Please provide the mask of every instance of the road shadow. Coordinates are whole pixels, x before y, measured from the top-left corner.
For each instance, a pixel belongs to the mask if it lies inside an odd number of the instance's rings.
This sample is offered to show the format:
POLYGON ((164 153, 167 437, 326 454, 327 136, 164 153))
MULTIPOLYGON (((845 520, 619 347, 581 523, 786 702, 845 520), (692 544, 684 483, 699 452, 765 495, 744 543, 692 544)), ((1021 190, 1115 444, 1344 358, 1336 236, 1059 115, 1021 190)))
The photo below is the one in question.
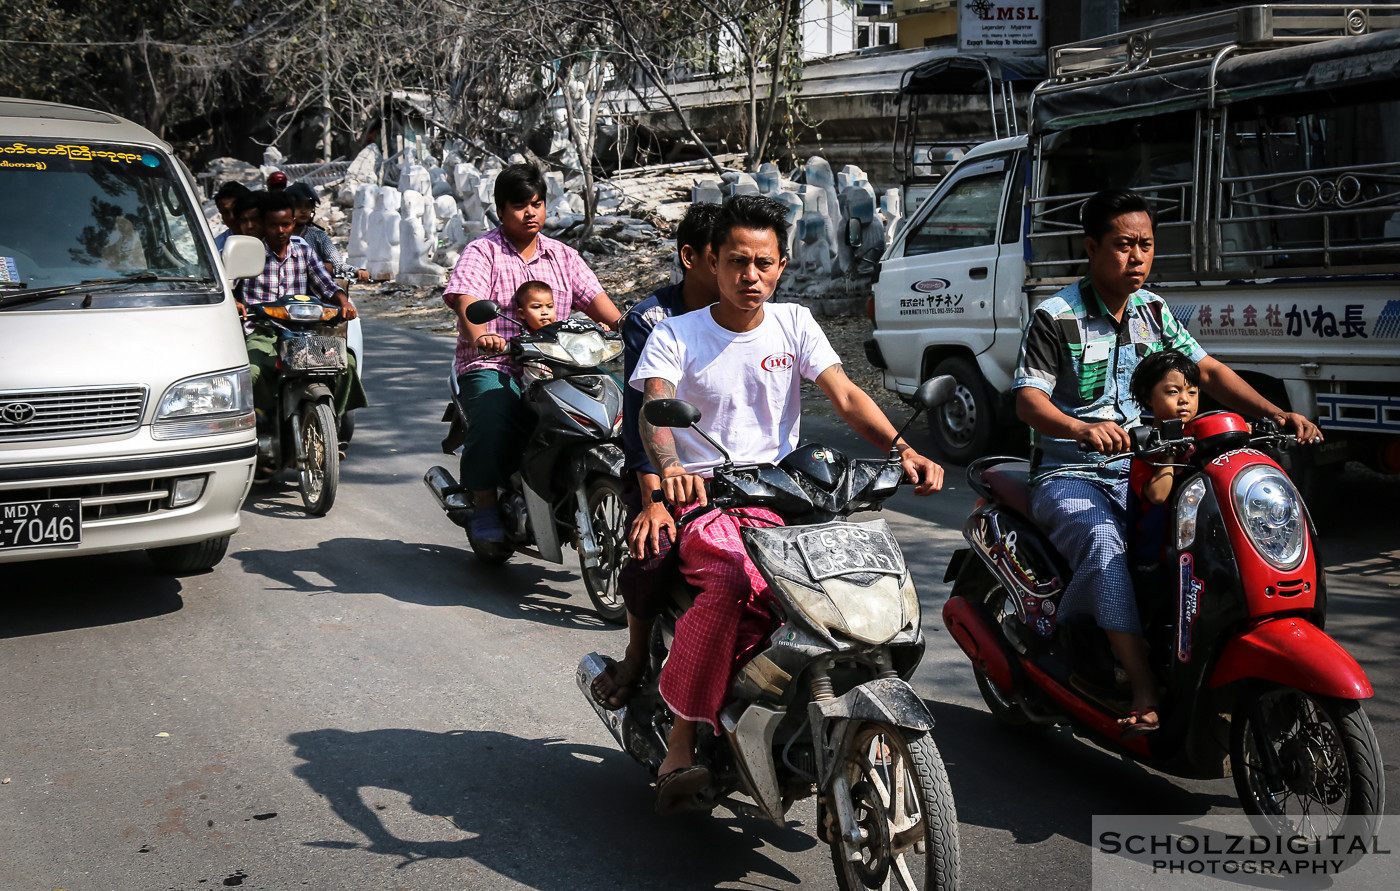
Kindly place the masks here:
POLYGON ((592 609, 567 602, 571 595, 563 586, 578 579, 571 570, 547 568, 520 559, 495 568, 481 563, 469 551, 435 544, 399 540, 343 537, 321 541, 313 547, 282 551, 267 549, 237 551, 230 554, 248 573, 268 579, 268 589, 298 592, 312 596, 323 593, 376 594, 423 606, 464 606, 509 619, 523 619, 571 629, 615 629, 601 621, 592 609))
POLYGON ((293 769, 364 842, 304 840, 306 846, 358 850, 395 858, 400 869, 419 861, 466 858, 538 891, 578 891, 584 889, 707 887, 748 878, 750 884, 765 888, 775 881, 797 884, 799 878, 758 850, 767 844, 785 851, 807 850, 817 843, 808 831, 724 816, 695 814, 663 819, 654 816, 645 772, 615 750, 551 739, 524 739, 502 732, 462 730, 439 733, 409 729, 384 729, 359 732, 327 729, 292 734, 288 740, 304 763, 293 769), (406 795, 412 814, 402 814, 375 797, 378 789, 406 795))
POLYGON ((8 564, 3 567, 4 581, 0 588, 0 639, 57 632, 137 621, 179 611, 183 606, 181 581, 155 569, 144 553, 122 553, 8 564))
MULTIPOLYGON (((1161 775, 1137 763, 1074 737, 1067 728, 1047 730, 1036 734, 1020 733, 1001 726, 987 711, 963 705, 925 700, 935 720, 934 739, 947 766, 960 824, 1004 830, 1019 844, 1036 844, 1057 836, 1088 846, 1091 840, 1091 817, 1106 814, 1207 814, 1214 808, 1239 806, 1227 779, 1211 784, 1210 792, 1183 788, 1180 780, 1161 775)), ((1088 849, 1083 850, 1087 869, 1088 849)))

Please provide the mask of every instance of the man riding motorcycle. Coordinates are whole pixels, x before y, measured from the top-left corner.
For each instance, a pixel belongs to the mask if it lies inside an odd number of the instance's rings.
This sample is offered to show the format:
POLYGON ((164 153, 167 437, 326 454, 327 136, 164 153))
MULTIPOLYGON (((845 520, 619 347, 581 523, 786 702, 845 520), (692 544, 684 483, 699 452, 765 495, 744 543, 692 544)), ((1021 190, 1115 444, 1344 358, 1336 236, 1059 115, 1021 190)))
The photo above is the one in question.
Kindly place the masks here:
MULTIPOLYGON (((801 379, 815 380, 843 419, 880 450, 897 449, 917 494, 926 495, 942 488, 943 469, 902 441, 876 404, 846 376, 838 358, 808 309, 795 304, 766 305, 786 265, 786 207, 761 196, 736 196, 727 201, 713 225, 709 261, 717 277, 719 301, 706 309, 662 320, 649 339, 629 383, 643 391, 645 401, 680 397, 701 409, 699 427, 725 447, 737 464, 777 463, 799 444, 801 379)), ((771 510, 750 508, 726 512, 715 509, 682 526, 677 544, 682 572, 700 591, 690 609, 677 622, 674 642, 660 679, 660 693, 676 719, 658 775, 658 810, 665 812, 709 783, 707 768, 693 764, 696 723, 715 724, 733 672, 747 649, 758 644, 768 627, 767 586, 745 551, 738 527, 746 525, 783 525, 771 510)), ((657 494, 676 509, 706 505, 705 478, 722 460, 697 432, 686 429, 655 428, 642 417, 641 440, 662 482, 657 494)))
MULTIPOLYGON (((259 195, 257 211, 266 251, 264 271, 257 276, 240 282, 237 294, 239 312, 246 317, 247 305, 271 302, 297 295, 311 295, 324 303, 339 306, 342 318, 347 321, 356 318, 357 310, 344 290, 339 288, 305 241, 291 234, 296 224, 292 200, 283 193, 259 195)), ((245 338, 252 375, 254 405, 261 425, 269 421, 277 397, 278 379, 278 359, 275 333, 262 328, 245 326, 245 338)), ((348 357, 347 369, 339 374, 335 383, 333 405, 337 418, 369 403, 355 367, 356 360, 352 352, 348 357)), ((270 472, 265 468, 259 472, 259 480, 265 480, 270 472)))
POLYGON ((1230 410, 1267 419, 1292 430, 1303 444, 1322 439, 1317 427, 1302 416, 1275 406, 1224 364, 1207 355, 1190 334, 1178 324, 1160 297, 1142 288, 1153 263, 1155 218, 1143 197, 1123 189, 1098 192, 1085 203, 1081 217, 1090 275, 1041 303, 1026 326, 1014 383, 1018 418, 1032 427, 1031 510, 1074 573, 1060 604, 1061 622, 1076 614, 1091 616, 1104 631, 1133 688, 1131 711, 1119 722, 1138 733, 1156 729, 1158 700, 1126 558, 1129 429, 1141 425, 1143 408, 1130 396, 1129 385, 1140 359, 1164 348, 1177 350, 1199 365, 1201 389, 1230 410))

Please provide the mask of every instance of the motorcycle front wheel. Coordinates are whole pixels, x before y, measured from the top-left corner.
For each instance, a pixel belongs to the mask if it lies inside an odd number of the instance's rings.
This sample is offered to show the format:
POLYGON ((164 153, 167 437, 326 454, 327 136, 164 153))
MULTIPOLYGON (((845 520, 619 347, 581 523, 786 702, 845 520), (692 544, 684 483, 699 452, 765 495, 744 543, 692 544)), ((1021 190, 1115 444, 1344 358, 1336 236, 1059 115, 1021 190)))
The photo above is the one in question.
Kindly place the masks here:
POLYGON ((310 514, 319 516, 328 513, 335 500, 338 488, 339 462, 336 419, 331 407, 326 403, 306 404, 302 409, 297 422, 300 426, 300 447, 297 457, 300 491, 305 508, 310 514))
POLYGON ((580 569, 587 592, 599 616, 606 622, 619 625, 626 624, 626 608, 618 586, 618 578, 621 568, 629 558, 627 534, 626 512, 622 502, 621 482, 611 477, 599 476, 589 481, 586 492, 589 515, 595 539, 602 550, 597 566, 591 569, 583 566, 582 549, 576 546, 580 555, 580 569))
POLYGON ((852 857, 841 842, 835 802, 823 809, 832 821, 825 834, 830 844, 833 865, 840 890, 883 889, 902 891, 949 891, 958 887, 959 849, 956 812, 946 769, 930 733, 904 730, 880 723, 865 722, 849 734, 843 755, 844 771, 850 787, 850 803, 861 837, 852 857))
POLYGON ((1244 810, 1267 824, 1266 828, 1310 838, 1357 834, 1369 840, 1376 832, 1384 806, 1384 780, 1377 738, 1359 702, 1326 698, 1278 684, 1259 684, 1243 692, 1232 719, 1230 759, 1235 786, 1244 810), (1266 764, 1264 744, 1273 752, 1279 771, 1271 776, 1266 764))

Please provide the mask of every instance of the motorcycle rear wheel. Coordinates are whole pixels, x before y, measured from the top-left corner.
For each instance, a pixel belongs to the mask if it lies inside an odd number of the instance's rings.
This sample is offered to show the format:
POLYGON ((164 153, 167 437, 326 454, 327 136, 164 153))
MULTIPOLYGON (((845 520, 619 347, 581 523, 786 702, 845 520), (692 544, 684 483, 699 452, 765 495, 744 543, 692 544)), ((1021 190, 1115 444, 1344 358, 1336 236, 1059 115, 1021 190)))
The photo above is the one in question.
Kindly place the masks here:
POLYGON ((300 449, 297 460, 301 498, 308 513, 318 516, 326 514, 334 503, 338 489, 339 460, 336 419, 332 407, 324 402, 304 406, 297 421, 300 426, 300 449))
POLYGON ((1384 780, 1377 738, 1359 702, 1327 698, 1277 684, 1258 684, 1244 692, 1232 718, 1230 759, 1235 786, 1245 812, 1262 820, 1269 829, 1285 830, 1305 838, 1356 834, 1369 840, 1375 835, 1384 807, 1384 780), (1252 714, 1261 715, 1265 737, 1281 763, 1283 776, 1270 785, 1258 745, 1252 714))
POLYGON ((953 891, 959 883, 959 848, 956 811, 946 769, 930 733, 904 730, 880 723, 865 722, 848 737, 843 755, 844 769, 851 786, 851 804, 863 838, 854 861, 846 858, 835 820, 835 803, 823 809, 833 821, 828 833, 833 866, 840 890, 883 889, 902 891, 953 891))
MULTIPOLYGON (((969 555, 954 585, 953 594, 963 596, 981 605, 994 626, 999 626, 1006 615, 1015 613, 1005 589, 974 556, 969 555)), ((1015 732, 1030 735, 1045 732, 1051 724, 1033 721, 1018 703, 1001 693, 980 668, 973 668, 977 686, 991 714, 1004 727, 1015 732)))
POLYGON ((626 607, 619 590, 618 579, 621 568, 629 558, 627 534, 626 512, 621 499, 622 490, 620 482, 612 477, 598 476, 589 481, 586 493, 589 514, 595 538, 602 550, 597 567, 585 568, 580 547, 580 571, 588 594, 600 618, 611 624, 626 625, 626 607))

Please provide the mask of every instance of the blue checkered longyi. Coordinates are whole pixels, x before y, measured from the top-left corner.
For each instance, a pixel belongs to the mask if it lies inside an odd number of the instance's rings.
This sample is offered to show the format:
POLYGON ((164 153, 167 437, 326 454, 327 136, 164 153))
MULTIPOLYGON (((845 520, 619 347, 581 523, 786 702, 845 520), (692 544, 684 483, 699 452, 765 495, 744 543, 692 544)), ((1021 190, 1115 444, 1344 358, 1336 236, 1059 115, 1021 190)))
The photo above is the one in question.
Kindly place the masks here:
POLYGON ((1127 559, 1128 513, 1127 506, 1128 478, 1125 472, 1119 478, 1100 481, 1058 476, 1043 479, 1032 489, 1031 508, 1034 519, 1048 531, 1053 544, 1069 563, 1073 574, 1060 603, 1060 617, 1089 614, 1103 630, 1139 634, 1141 626, 1127 559))

